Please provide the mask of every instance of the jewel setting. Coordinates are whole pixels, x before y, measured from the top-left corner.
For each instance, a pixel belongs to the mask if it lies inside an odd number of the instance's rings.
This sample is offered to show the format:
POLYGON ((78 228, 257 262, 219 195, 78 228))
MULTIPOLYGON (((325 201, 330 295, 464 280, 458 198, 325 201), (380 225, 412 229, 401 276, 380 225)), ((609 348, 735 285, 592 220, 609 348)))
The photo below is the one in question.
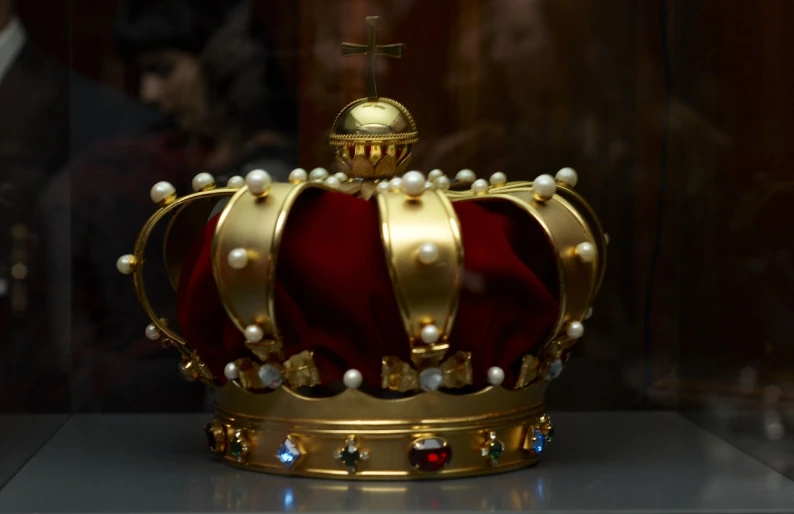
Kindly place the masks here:
POLYGON ((350 474, 356 474, 358 463, 369 459, 369 452, 360 450, 356 442, 355 436, 350 436, 346 441, 345 447, 334 452, 334 457, 345 465, 350 474))
POLYGON ((452 450, 445 439, 435 437, 418 438, 413 444, 409 453, 409 462, 415 469, 425 472, 435 472, 439 471, 448 465, 452 457, 452 450))
POLYGON ((276 456, 283 465, 289 470, 293 467, 302 456, 303 454, 296 443, 289 437, 287 437, 277 451, 276 456))
POLYGON ((495 432, 491 431, 488 435, 488 440, 481 451, 483 457, 487 457, 491 466, 498 466, 498 460, 504 452, 505 448, 504 443, 498 439, 495 432))
POLYGON ((207 443, 210 450, 215 454, 221 454, 225 451, 226 438, 225 427, 216 421, 208 423, 205 427, 205 435, 207 439, 207 443))
POLYGON ((232 457, 236 458, 237 462, 242 462, 249 452, 250 446, 249 442, 241 431, 236 431, 228 447, 229 453, 232 457))

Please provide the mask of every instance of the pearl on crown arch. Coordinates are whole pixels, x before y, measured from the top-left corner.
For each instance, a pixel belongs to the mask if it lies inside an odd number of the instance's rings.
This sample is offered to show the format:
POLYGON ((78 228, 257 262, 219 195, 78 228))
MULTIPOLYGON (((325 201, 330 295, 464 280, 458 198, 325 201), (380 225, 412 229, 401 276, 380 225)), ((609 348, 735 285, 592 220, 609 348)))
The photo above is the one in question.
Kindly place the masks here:
POLYGON ((476 179, 476 174, 470 169, 463 169, 456 174, 455 181, 461 183, 473 183, 476 179))
POLYGON ((492 174, 489 180, 491 185, 494 187, 499 187, 504 186, 507 182, 507 178, 505 173, 500 171, 492 174))
POLYGON ((193 178, 192 183, 192 188, 194 192, 197 192, 210 189, 215 187, 215 178, 209 173, 203 172, 198 174, 193 178))
POLYGON ((260 326, 254 325, 250 325, 245 328, 244 333, 247 342, 254 343, 258 342, 262 340, 264 336, 263 331, 260 326))
POLYGON ((433 243, 427 242, 420 245, 418 250, 417 255, 418 260, 423 264, 428 265, 435 263, 438 259, 439 253, 438 247, 433 243))
POLYGON ((328 178, 329 174, 326 169, 321 167, 316 167, 318 168, 313 169, 309 175, 309 179, 312 181, 322 181, 328 178))
POLYGON ((573 339, 578 339, 582 337, 584 333, 584 327, 582 323, 577 321, 573 321, 568 324, 566 331, 567 336, 573 339))
POLYGON ((401 182, 401 186, 404 193, 410 197, 415 198, 421 196, 425 189, 426 180, 423 174, 418 171, 409 171, 403 175, 401 182))
POLYGON ((162 205, 166 205, 176 199, 176 191, 173 185, 166 181, 162 181, 155 184, 150 191, 150 197, 155 204, 162 205))
POLYGON ((230 251, 228 255, 227 259, 229 266, 234 269, 238 270, 242 269, 246 267, 249 261, 248 251, 243 248, 237 248, 230 251))
POLYGON ((261 196, 268 192, 272 184, 272 180, 269 174, 263 170, 253 170, 246 175, 245 181, 248 188, 251 193, 256 196, 261 196))
POLYGON ((475 194, 480 195, 484 194, 488 191, 490 186, 489 182, 484 179, 478 179, 474 181, 471 187, 472 190, 475 194))
POLYGON ((145 336, 150 340, 157 341, 161 336, 160 332, 154 324, 151 324, 146 327, 145 332, 145 336))
POLYGON ((440 332, 438 328, 433 324, 429 324, 424 326, 421 330, 421 338, 424 343, 429 344, 433 344, 438 341, 440 336, 440 332))
POLYGON ((591 243, 587 242, 584 242, 577 245, 575 249, 575 254, 582 262, 586 263, 590 263, 595 259, 596 253, 595 247, 591 243))
POLYGON ((434 180, 435 186, 436 184, 437 189, 442 190, 449 190, 451 183, 448 177, 444 176, 442 176, 434 180))
POLYGON ((537 177, 533 182, 532 189, 535 199, 542 202, 551 199, 556 192, 556 183, 554 179, 551 175, 545 174, 537 177))
POLYGON ((428 175, 428 180, 433 181, 435 181, 440 178, 444 176, 445 176, 442 170, 438 169, 433 169, 428 175))
POLYGON ((126 275, 131 274, 134 270, 137 263, 137 259, 131 254, 126 254, 118 258, 116 265, 119 272, 126 275))
POLYGON ((290 183, 296 184, 306 182, 308 178, 308 174, 304 169, 300 168, 296 168, 289 173, 288 179, 290 183))
POLYGON ((245 180, 242 176, 237 175, 230 177, 227 183, 227 187, 234 189, 239 189, 245 185, 245 180))
POLYGON ((336 190, 337 190, 341 187, 341 183, 338 178, 334 176, 330 176, 324 181, 325 185, 331 189, 336 190))
POLYGON ((560 183, 569 187, 575 187, 578 181, 578 175, 574 168, 566 167, 559 170, 556 175, 556 181, 560 183))

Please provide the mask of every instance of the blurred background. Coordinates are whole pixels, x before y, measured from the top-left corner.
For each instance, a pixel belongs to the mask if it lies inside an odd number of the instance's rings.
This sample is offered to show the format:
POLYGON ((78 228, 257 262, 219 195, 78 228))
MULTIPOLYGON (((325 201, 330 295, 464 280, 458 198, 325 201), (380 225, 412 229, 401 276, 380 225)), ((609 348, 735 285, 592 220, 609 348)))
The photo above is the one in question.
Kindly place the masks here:
MULTIPOLYGON (((787 0, 398 0, 0 0, 0 412, 107 412, 198 411, 209 408, 203 387, 183 381, 177 371, 177 355, 143 337, 147 321, 127 277, 118 274, 115 265, 151 212, 148 188, 163 179, 186 191, 197 172, 211 171, 219 182, 259 166, 284 179, 291 168, 333 165, 325 135, 339 109, 364 94, 364 59, 340 59, 340 42, 365 42, 365 16, 381 16, 381 43, 407 43, 403 59, 378 62, 380 90, 408 107, 419 125, 422 141, 413 148, 416 170, 471 168, 483 177, 501 169, 514 181, 572 166, 579 171, 579 188, 600 215, 610 239, 608 275, 583 342, 548 394, 551 410, 675 409, 790 476, 794 468, 785 455, 794 455, 794 239, 789 225, 794 218, 794 99, 794 47, 785 36, 794 19, 794 2, 787 0)), ((153 295, 166 306, 174 294, 164 288, 153 295)))

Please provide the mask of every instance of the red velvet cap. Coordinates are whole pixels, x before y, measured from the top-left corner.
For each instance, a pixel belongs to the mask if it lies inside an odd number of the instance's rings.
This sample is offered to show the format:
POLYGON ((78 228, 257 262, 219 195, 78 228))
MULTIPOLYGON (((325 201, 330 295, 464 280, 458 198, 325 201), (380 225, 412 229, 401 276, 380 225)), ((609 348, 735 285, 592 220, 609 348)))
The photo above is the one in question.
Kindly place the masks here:
MULTIPOLYGON (((276 292, 276 321, 283 340, 286 358, 304 350, 312 350, 323 384, 339 383, 345 371, 354 367, 362 372, 366 386, 375 391, 380 388, 381 358, 392 354, 409 362, 409 345, 394 294, 381 243, 377 207, 373 202, 340 193, 313 191, 301 196, 291 211, 278 257, 276 292)), ((506 372, 506 387, 511 387, 516 379, 521 357, 546 340, 555 324, 559 308, 557 270, 548 237, 534 219, 508 202, 453 202, 461 227, 464 250, 464 276, 459 307, 450 337, 451 351, 471 351, 475 388, 484 387, 489 366, 501 366, 506 372)), ((185 261, 178 288, 179 319, 186 338, 222 383, 224 364, 239 358, 252 356, 245 346, 244 336, 229 319, 220 300, 212 272, 211 249, 217 216, 211 220, 185 261)))

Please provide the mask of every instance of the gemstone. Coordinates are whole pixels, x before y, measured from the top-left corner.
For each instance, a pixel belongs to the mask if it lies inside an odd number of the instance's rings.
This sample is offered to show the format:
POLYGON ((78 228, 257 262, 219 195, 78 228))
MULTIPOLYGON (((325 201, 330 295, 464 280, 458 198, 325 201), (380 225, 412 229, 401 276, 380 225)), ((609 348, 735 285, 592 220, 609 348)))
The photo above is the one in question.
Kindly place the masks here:
POLYGON ((530 448, 533 452, 537 454, 541 454, 545 448, 546 439, 542 432, 538 429, 534 429, 533 439, 532 439, 530 448))
POLYGON ((440 438, 423 438, 414 442, 409 453, 409 463, 416 469, 427 472, 435 472, 444 468, 450 462, 452 455, 452 451, 445 440, 440 438))
POLYGON ((339 454, 339 458, 346 466, 350 467, 354 467, 361 458, 359 450, 352 444, 345 447, 339 454))
POLYGON ((561 374, 563 367, 563 363, 561 359, 556 359, 550 364, 549 369, 545 377, 546 380, 552 380, 557 378, 561 374))
POLYGON ((216 440, 215 433, 211 424, 207 424, 205 427, 205 433, 207 440, 208 446, 211 451, 215 452, 217 448, 217 444, 216 440))
POLYGON ((229 451, 232 456, 238 458, 239 461, 248 450, 247 442, 242 436, 239 432, 238 432, 229 444, 229 451))
POLYGON ((554 436, 554 428, 552 425, 548 430, 545 437, 546 437, 546 442, 551 442, 554 436))
POLYGON ((489 447, 488 456, 491 460, 497 460, 501 457, 504 452, 504 446, 502 442, 497 440, 495 440, 490 443, 489 447))
POLYGON ((437 368, 428 368, 419 373, 419 383, 421 388, 426 391, 435 391, 443 384, 443 375, 441 369, 437 368))
POLYGON ((270 364, 266 364, 261 366, 258 373, 260 378, 264 385, 272 389, 278 388, 282 382, 282 376, 280 371, 274 366, 270 364))
POLYGON ((287 469, 291 469, 296 462, 301 457, 302 453, 291 439, 287 438, 282 444, 277 451, 277 457, 287 469))

